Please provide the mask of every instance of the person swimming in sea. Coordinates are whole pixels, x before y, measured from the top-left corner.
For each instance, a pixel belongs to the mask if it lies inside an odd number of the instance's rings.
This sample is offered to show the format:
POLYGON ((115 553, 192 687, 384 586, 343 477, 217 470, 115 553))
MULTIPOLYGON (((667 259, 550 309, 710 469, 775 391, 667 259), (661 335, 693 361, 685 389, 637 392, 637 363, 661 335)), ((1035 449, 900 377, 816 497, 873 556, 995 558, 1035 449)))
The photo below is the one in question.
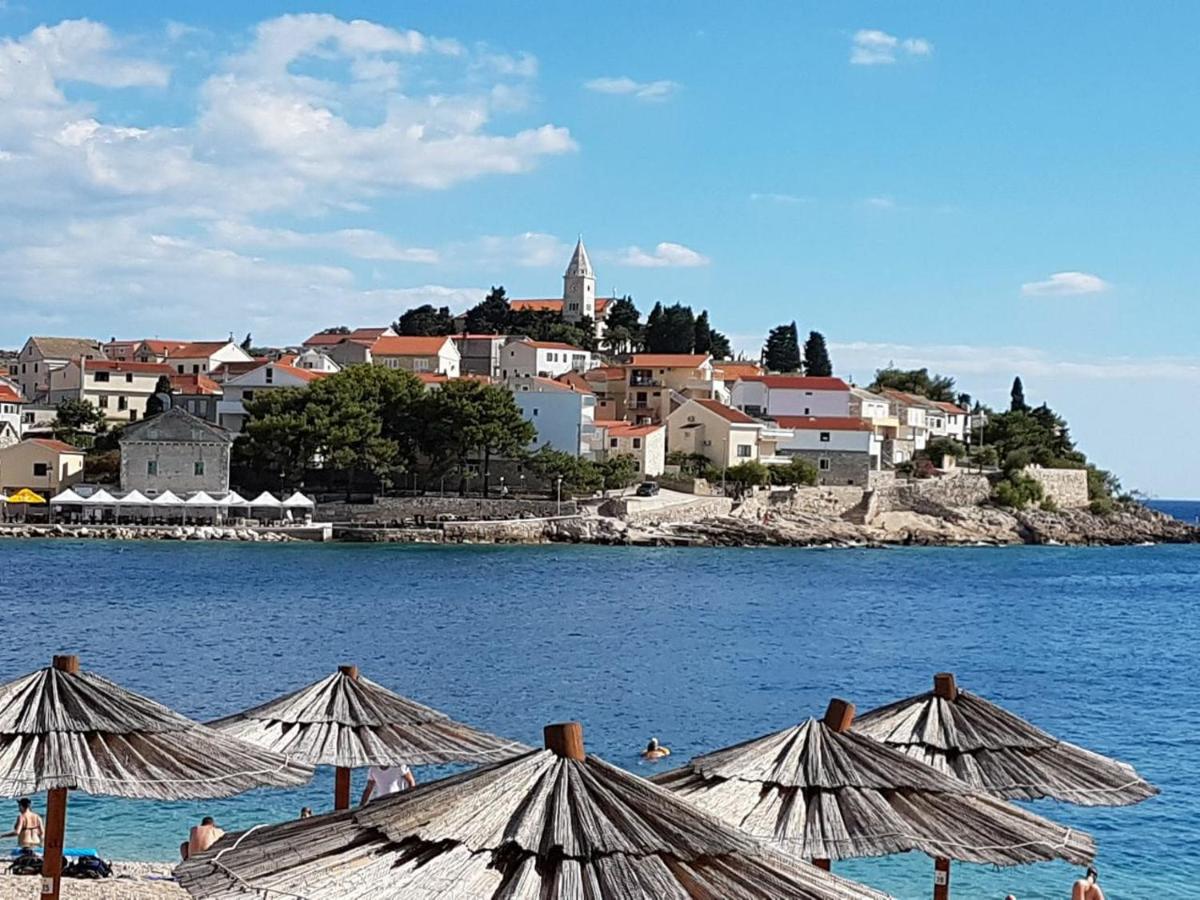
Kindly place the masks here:
POLYGON ((649 761, 655 761, 671 755, 670 749, 661 745, 656 737, 652 737, 645 748, 641 753, 642 758, 649 761))
POLYGON ((1089 866, 1084 877, 1075 882, 1072 889, 1072 900, 1105 900, 1105 895, 1102 889, 1098 884, 1098 873, 1095 868, 1089 866))

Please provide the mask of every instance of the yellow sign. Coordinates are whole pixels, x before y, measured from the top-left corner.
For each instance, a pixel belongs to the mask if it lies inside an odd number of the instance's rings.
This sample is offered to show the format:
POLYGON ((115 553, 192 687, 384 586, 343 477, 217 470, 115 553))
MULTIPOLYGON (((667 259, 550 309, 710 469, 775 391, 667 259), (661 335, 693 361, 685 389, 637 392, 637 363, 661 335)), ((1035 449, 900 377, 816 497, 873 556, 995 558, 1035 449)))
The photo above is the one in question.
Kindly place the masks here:
POLYGON ((29 489, 23 489, 8 497, 8 503, 42 504, 46 503, 46 499, 29 489))

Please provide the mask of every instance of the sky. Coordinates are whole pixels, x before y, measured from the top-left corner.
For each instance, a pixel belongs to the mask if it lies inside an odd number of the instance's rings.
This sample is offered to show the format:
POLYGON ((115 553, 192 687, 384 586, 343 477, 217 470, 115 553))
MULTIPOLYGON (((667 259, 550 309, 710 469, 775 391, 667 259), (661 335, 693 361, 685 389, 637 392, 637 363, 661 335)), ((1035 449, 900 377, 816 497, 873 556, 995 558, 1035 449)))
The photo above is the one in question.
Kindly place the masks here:
POLYGON ((73 4, 0 0, 0 347, 18 348, 29 334, 206 339, 253 333, 256 343, 297 343, 322 326, 384 324, 421 302, 463 309, 498 284, 512 296, 556 297, 575 237, 584 235, 603 293, 631 294, 645 312, 657 300, 704 308, 740 351, 757 356, 768 328, 786 320, 827 335, 837 373, 865 384, 880 365, 924 366, 957 377, 960 388, 994 405, 1006 403, 1013 375, 1022 376, 1027 397, 1065 414, 1082 449, 1133 488, 1166 497, 1199 497, 1200 317, 1193 308, 1200 267, 1197 91, 1200 5, 844 3, 323 3, 314 7, 218 0, 186 10, 138 0, 73 4))

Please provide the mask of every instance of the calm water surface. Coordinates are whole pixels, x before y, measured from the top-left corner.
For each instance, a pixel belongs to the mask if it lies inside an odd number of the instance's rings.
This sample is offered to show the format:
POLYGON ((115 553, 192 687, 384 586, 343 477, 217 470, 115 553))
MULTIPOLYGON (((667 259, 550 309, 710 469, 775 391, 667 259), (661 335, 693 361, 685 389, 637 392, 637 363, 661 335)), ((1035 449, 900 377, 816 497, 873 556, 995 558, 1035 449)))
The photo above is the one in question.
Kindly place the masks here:
MULTIPOLYGON (((589 750, 645 774, 635 752, 655 734, 681 759, 822 714, 830 695, 846 696, 864 709, 928 688, 933 671, 954 669, 962 685, 1010 707, 1054 733, 1130 762, 1164 790, 1161 797, 1128 809, 1090 810, 1039 802, 1034 809, 1096 836, 1103 882, 1110 898, 1184 898, 1200 867, 1200 745, 1194 733, 1200 695, 1195 669, 1200 547, 940 549, 872 551, 627 549, 553 546, 537 548, 205 545, 52 541, 0 543, 8 627, 0 635, 0 676, 14 677, 47 663, 54 652, 79 651, 86 666, 202 721, 239 710, 324 676, 339 663, 357 662, 371 678, 494 732, 534 744, 547 721, 582 719, 589 750)), ((95 844, 110 857, 170 859, 190 824, 209 811, 228 829, 295 816, 301 805, 328 808, 333 776, 323 769, 310 787, 293 792, 260 791, 222 802, 178 805, 73 797, 68 842, 95 844)), ((960 898, 1064 898, 1074 870, 1054 864, 1006 870, 956 865, 952 881, 960 898)), ((837 870, 904 897, 929 897, 933 863, 913 854, 840 865, 837 870)))

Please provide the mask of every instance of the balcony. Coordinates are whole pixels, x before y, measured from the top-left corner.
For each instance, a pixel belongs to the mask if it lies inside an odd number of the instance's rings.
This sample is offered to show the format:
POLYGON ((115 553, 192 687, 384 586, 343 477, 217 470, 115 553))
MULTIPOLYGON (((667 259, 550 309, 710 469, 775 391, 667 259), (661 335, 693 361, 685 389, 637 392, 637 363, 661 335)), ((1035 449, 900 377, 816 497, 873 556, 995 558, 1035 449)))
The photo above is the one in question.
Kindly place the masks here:
POLYGON ((661 387, 663 382, 652 375, 643 375, 635 373, 630 376, 629 383, 630 387, 661 387))

